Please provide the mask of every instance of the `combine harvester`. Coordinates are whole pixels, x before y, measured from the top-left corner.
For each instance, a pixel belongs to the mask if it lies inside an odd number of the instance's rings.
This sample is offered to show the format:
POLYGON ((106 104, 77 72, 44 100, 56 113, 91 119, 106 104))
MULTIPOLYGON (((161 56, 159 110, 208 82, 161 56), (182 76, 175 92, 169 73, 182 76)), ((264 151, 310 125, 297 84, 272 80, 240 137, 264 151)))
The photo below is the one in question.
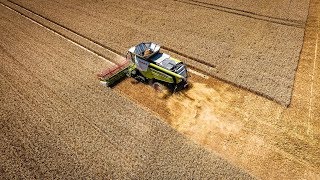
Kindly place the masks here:
POLYGON ((127 54, 126 59, 123 63, 116 66, 110 69, 107 69, 97 76, 103 85, 104 84, 109 87, 115 84, 126 77, 134 77, 137 81, 151 84, 157 91, 162 91, 165 85, 169 90, 173 92, 184 89, 189 85, 187 81, 188 75, 187 70, 185 65, 180 61, 171 57, 167 54, 160 52, 160 45, 150 42, 145 43, 141 43, 129 49, 127 54))

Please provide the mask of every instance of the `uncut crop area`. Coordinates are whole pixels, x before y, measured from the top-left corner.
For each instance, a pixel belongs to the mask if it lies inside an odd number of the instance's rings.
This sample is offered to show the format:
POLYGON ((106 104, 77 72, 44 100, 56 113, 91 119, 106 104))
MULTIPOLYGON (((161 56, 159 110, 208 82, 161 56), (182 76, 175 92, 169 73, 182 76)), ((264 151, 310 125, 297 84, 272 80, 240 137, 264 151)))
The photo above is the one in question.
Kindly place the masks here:
MULTIPOLYGON (((90 2, 86 1, 21 1, 15 0, 14 2, 42 15, 47 18, 54 21, 98 42, 112 47, 120 52, 124 52, 131 46, 142 40, 151 40, 163 44, 166 48, 195 58, 206 63, 208 67, 202 67, 201 70, 221 79, 252 91, 285 105, 290 105, 294 76, 302 45, 304 30, 304 25, 307 17, 308 1, 301 3, 275 2, 273 6, 266 7, 262 0, 259 4, 264 8, 248 3, 242 3, 251 8, 249 13, 240 9, 244 7, 233 7, 236 3, 228 2, 228 6, 224 7, 214 2, 198 1, 172 1, 164 0, 155 2, 149 1, 109 1, 90 2), (274 13, 263 10, 265 8, 273 9, 278 7, 274 13), (296 8, 302 10, 292 14, 290 10, 296 8), (281 12, 289 10, 290 13, 286 16, 281 12)), ((200 66, 197 64, 189 63, 194 66, 200 66)))
POLYGON ((320 179, 320 103, 319 32, 320 0, 285 1, 281 0, 259 1, 178 0, 143 1, 133 0, 89 0, 55 0, 51 1, 41 0, 0 0, 0 138, 0 179, 66 179, 73 178, 108 179, 320 179), (143 41, 153 41, 161 44, 163 51, 185 62, 190 70, 189 81, 191 85, 188 90, 168 96, 156 92, 147 84, 137 83, 129 77, 110 89, 100 85, 97 74, 122 62, 128 48, 143 41))

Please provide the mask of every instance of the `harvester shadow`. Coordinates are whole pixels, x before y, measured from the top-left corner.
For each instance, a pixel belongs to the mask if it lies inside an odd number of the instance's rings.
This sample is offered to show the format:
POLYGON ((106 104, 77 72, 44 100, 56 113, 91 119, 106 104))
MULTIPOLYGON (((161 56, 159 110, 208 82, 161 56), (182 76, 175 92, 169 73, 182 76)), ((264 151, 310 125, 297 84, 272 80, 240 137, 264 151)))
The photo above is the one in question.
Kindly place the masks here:
POLYGON ((185 97, 193 101, 195 100, 195 99, 189 96, 187 92, 191 89, 192 89, 193 86, 190 82, 189 85, 186 87, 182 89, 170 89, 168 86, 165 91, 166 92, 161 92, 166 94, 165 95, 165 96, 161 98, 165 99, 168 99, 173 96, 178 96, 185 97))
MULTIPOLYGON (((132 79, 128 82, 132 85, 136 85, 141 84, 146 86, 144 87, 140 87, 144 89, 145 88, 150 89, 148 90, 145 89, 144 92, 154 93, 155 96, 161 99, 166 100, 175 95, 187 97, 193 101, 196 100, 189 96, 187 92, 194 86, 190 83, 189 84, 186 88, 178 90, 175 90, 172 88, 165 86, 164 87, 160 92, 153 88, 153 86, 151 82, 145 82, 134 79, 132 79)), ((113 84, 114 87, 117 84, 113 84)), ((118 82, 117 83, 121 82, 121 80, 118 82)), ((138 88, 139 89, 138 91, 142 89, 138 88)))
POLYGON ((193 84, 189 82, 188 86, 185 88, 175 92, 174 93, 182 95, 187 98, 193 101, 195 101, 195 99, 190 96, 189 96, 187 92, 191 89, 193 88, 193 84))
POLYGON ((139 81, 132 79, 134 80, 130 80, 130 83, 134 85, 141 83, 143 83, 139 81))

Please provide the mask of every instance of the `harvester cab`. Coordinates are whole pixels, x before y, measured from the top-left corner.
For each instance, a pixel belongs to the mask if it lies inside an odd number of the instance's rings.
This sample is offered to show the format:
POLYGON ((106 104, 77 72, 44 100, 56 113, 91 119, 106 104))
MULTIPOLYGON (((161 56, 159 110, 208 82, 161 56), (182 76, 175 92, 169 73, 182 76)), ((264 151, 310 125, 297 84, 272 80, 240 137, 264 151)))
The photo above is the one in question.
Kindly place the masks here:
POLYGON ((161 90, 163 85, 174 91, 180 90, 186 88, 188 84, 187 80, 188 74, 186 67, 183 62, 171 57, 167 54, 160 52, 160 45, 150 42, 142 43, 135 46, 131 47, 128 51, 125 62, 112 69, 107 70, 107 73, 100 74, 100 79, 107 83, 104 83, 109 86, 125 75, 132 77, 140 81, 152 84, 155 89, 161 90), (109 75, 109 72, 116 72, 118 73, 110 73, 113 75, 109 75))

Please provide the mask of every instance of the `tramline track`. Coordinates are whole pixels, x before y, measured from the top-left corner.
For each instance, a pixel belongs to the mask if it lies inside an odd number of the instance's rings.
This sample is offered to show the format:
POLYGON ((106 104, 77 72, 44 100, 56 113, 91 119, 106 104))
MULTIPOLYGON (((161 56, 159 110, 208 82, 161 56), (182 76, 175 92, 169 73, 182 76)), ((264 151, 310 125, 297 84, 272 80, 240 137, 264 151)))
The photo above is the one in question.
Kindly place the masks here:
POLYGON ((305 23, 301 21, 281 18, 264 15, 248 11, 222 6, 217 4, 209 3, 204 2, 195 0, 174 0, 174 1, 182 3, 196 6, 204 8, 210 9, 227 13, 234 14, 239 16, 243 16, 245 17, 254 19, 282 25, 294 27, 299 28, 303 28, 305 27, 305 23))

